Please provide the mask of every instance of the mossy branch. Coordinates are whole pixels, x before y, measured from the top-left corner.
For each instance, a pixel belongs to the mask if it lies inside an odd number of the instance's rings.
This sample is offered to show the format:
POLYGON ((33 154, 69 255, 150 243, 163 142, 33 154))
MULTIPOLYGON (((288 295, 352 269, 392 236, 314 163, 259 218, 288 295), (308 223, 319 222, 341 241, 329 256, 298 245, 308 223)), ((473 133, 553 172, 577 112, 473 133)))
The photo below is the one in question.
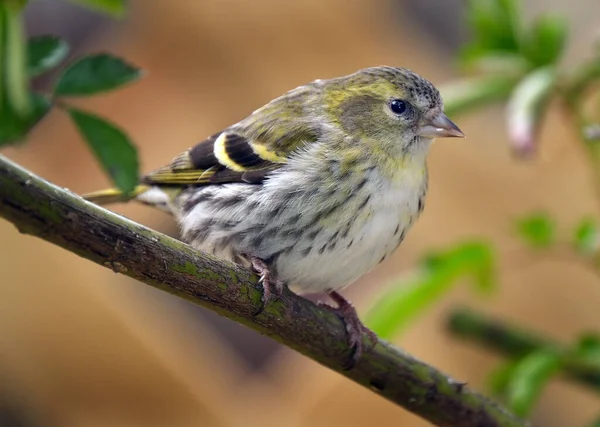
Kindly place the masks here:
MULTIPOLYGON (((87 202, 69 191, 59 188, 0 156, 0 216, 13 223, 19 231, 41 238, 89 260, 157 288, 169 292, 238 322, 272 338, 366 387, 395 403, 439 426, 452 427, 522 427, 527 425, 487 398, 471 391, 462 383, 415 359, 380 339, 371 351, 366 351, 352 370, 344 370, 343 366, 350 355, 344 325, 336 315, 286 290, 280 299, 270 303, 260 315, 254 315, 260 307, 261 291, 257 277, 250 271, 200 252, 183 243, 87 202)), ((366 335, 363 339, 367 348, 369 344, 366 335)))

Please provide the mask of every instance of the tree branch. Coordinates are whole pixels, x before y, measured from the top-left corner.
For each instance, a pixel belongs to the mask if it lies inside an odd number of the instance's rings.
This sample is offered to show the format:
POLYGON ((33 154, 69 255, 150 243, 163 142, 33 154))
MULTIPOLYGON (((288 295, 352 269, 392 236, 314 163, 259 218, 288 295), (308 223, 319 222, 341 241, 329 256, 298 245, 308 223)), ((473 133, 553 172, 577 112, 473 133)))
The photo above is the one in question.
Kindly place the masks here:
POLYGON ((570 379, 583 384, 600 393, 600 372, 597 367, 585 363, 570 353, 568 349, 557 343, 533 333, 512 327, 470 310, 462 309, 452 313, 448 320, 448 328, 454 333, 463 338, 471 340, 490 349, 494 350, 512 358, 520 358, 536 350, 546 348, 551 349, 562 355, 564 359, 563 368, 565 375, 570 379))
MULTIPOLYGON (((439 426, 448 427, 522 427, 527 425, 488 399, 467 389, 462 383, 455 381, 433 368, 413 358, 380 339, 371 351, 366 351, 352 370, 342 370, 350 355, 344 325, 336 315, 286 290, 280 299, 269 303, 262 313, 254 315, 260 307, 261 291, 257 277, 248 270, 197 251, 187 245, 85 201, 76 195, 47 182, 0 156, 0 215, 15 225, 20 232, 36 236, 103 266, 157 288, 169 292, 245 325, 290 347, 439 426)), ((364 346, 369 347, 368 337, 363 336, 364 346)))

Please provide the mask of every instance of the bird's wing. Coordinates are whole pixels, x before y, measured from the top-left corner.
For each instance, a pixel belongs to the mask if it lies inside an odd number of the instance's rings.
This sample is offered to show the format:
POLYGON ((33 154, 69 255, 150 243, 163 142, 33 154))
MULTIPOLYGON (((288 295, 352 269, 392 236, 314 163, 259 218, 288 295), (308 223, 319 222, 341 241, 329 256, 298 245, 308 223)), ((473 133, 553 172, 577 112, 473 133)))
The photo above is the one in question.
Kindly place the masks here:
POLYGON ((286 163, 290 155, 299 148, 318 140, 321 135, 321 130, 317 121, 309 119, 303 109, 309 99, 314 96, 314 89, 305 86, 296 89, 264 106, 242 121, 221 132, 213 135, 177 156, 170 164, 150 173, 143 178, 144 183, 154 185, 207 185, 225 183, 242 182, 254 184, 261 183, 266 176, 286 163))
POLYGON ((280 167, 287 162, 287 156, 301 146, 316 141, 317 137, 316 133, 304 132, 297 128, 281 136, 282 140, 278 144, 269 139, 269 134, 262 135, 263 139, 253 139, 231 130, 227 130, 214 135, 199 143, 174 158, 170 164, 147 174, 143 179, 143 183, 157 185, 205 185, 237 182, 260 183, 267 174, 280 167), (284 146, 286 151, 276 149, 284 146))

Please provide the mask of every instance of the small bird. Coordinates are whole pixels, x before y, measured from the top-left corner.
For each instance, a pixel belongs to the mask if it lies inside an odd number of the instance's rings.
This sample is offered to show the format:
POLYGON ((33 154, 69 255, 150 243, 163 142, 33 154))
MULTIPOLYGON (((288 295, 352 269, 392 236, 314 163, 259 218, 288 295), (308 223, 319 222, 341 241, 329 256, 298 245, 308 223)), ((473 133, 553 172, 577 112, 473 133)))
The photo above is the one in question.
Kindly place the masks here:
MULTIPOLYGON (((408 69, 384 66, 361 69, 347 76, 325 80, 317 80, 294 89, 268 103, 240 121, 200 142, 174 158, 170 164, 147 174, 130 198, 173 213, 179 224, 183 240, 195 248, 252 268, 261 276, 264 304, 281 293, 284 284, 297 293, 326 292, 336 303, 338 307, 327 306, 344 320, 353 354, 350 367, 359 359, 362 352, 361 332, 370 332, 360 321, 354 308, 338 291, 376 267, 398 247, 423 209, 428 186, 426 158, 433 140, 439 137, 464 137, 463 133, 444 113, 440 93, 432 83, 408 69)), ((101 204, 125 200, 119 190, 109 189, 85 195, 88 200, 101 204)))

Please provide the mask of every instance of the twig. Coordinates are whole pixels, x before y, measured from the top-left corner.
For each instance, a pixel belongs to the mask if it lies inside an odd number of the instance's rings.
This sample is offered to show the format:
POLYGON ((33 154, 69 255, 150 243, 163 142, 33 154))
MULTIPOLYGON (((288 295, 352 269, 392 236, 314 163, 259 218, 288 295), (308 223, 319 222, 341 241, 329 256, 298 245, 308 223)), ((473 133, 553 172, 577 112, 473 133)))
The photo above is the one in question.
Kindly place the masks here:
MULTIPOLYGON (((439 426, 452 427, 522 427, 527 425, 487 398, 471 391, 460 382, 415 359, 380 339, 371 351, 366 352, 352 370, 344 371, 343 366, 350 355, 344 326, 336 315, 286 290, 280 299, 269 303, 260 315, 253 315, 261 305, 261 295, 256 276, 248 270, 197 251, 187 245, 85 201, 76 195, 47 182, 0 156, 0 215, 14 224, 20 231, 43 239, 99 264, 149 285, 174 294, 243 324, 288 346, 439 426)), ((368 337, 363 336, 365 347, 369 347, 368 337)))
POLYGON ((551 340, 533 333, 507 325, 470 310, 460 309, 450 314, 448 321, 448 326, 451 331, 461 337, 475 342, 487 348, 501 353, 512 358, 522 357, 533 351, 543 348, 553 349, 564 356, 563 370, 567 378, 579 382, 600 393, 600 370, 580 361, 563 346, 551 340))

